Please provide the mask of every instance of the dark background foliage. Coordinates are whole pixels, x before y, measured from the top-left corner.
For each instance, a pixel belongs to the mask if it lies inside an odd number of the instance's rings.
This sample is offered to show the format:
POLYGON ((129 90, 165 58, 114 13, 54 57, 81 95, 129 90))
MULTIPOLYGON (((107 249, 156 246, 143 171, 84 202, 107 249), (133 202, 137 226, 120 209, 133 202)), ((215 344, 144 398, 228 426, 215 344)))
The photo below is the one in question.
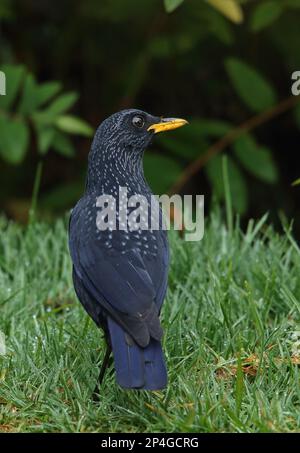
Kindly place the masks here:
POLYGON ((91 133, 90 124, 93 129, 108 115, 123 108, 136 107, 158 115, 183 117, 190 120, 190 126, 160 137, 145 157, 146 174, 156 192, 173 191, 205 194, 207 209, 214 195, 221 200, 224 192, 221 167, 221 154, 228 154, 228 168, 234 206, 244 219, 261 216, 267 210, 279 226, 279 213, 295 219, 296 231, 300 235, 300 218, 299 213, 300 189, 291 185, 300 176, 299 149, 300 110, 297 104, 298 99, 291 94, 291 74, 300 68, 300 0, 126 0, 64 0, 57 2, 46 0, 0 0, 0 66, 7 75, 7 91, 9 87, 9 76, 19 68, 20 76, 15 96, 9 108, 0 96, 0 156, 1 182, 0 205, 7 215, 25 222, 30 205, 39 161, 43 162, 39 199, 39 215, 52 217, 70 208, 82 193, 91 133), (5 138, 9 130, 14 139, 5 138))

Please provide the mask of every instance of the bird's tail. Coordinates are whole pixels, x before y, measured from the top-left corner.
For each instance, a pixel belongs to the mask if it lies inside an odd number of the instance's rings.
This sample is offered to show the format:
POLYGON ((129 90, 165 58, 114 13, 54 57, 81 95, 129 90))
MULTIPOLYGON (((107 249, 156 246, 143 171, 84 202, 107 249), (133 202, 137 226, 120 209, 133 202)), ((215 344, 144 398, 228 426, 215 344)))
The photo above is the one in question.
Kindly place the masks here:
POLYGON ((164 358, 161 343, 151 337, 149 344, 144 348, 136 344, 115 321, 108 317, 108 325, 116 373, 116 378, 119 385, 125 388, 152 390, 158 390, 164 388, 167 384, 167 372, 164 358))

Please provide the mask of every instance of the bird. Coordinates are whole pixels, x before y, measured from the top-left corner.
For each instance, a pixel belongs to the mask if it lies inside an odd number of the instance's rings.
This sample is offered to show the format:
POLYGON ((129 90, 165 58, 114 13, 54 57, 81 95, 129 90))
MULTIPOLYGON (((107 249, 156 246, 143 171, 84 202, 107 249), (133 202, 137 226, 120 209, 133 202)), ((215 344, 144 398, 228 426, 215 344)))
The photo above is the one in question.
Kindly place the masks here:
MULTIPOLYGON (((123 388, 155 391, 167 387, 167 372, 162 345, 163 330, 159 319, 161 308, 167 292, 169 264, 169 248, 166 229, 161 224, 157 229, 143 229, 138 225, 130 227, 128 218, 120 229, 120 205, 123 210, 125 202, 120 194, 120 189, 126 190, 128 197, 142 196, 146 203, 144 210, 153 218, 152 207, 153 195, 144 175, 143 164, 144 153, 156 134, 183 126, 188 122, 180 118, 165 118, 152 115, 138 109, 126 109, 111 115, 102 122, 96 130, 88 157, 87 175, 84 193, 71 212, 69 224, 69 247, 72 263, 72 275, 75 292, 81 304, 99 328, 103 330, 107 348, 93 395, 95 399, 99 399, 101 385, 112 354, 117 383, 123 388), (113 221, 108 222, 107 228, 98 228, 100 211, 98 200, 103 196, 114 197, 116 209, 116 226, 113 221)), ((125 206, 126 215, 133 211, 129 207, 125 206)), ((161 208, 156 206, 158 212, 161 216, 161 208)))

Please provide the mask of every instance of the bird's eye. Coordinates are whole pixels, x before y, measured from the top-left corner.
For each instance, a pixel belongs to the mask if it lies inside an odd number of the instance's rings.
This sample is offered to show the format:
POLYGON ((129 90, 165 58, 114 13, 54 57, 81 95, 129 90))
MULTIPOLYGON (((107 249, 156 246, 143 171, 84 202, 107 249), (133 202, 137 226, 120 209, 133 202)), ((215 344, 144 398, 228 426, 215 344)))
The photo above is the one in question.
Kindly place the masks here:
POLYGON ((137 115, 132 118, 132 122, 133 126, 134 126, 141 129, 145 125, 145 121, 143 117, 138 115, 137 115))

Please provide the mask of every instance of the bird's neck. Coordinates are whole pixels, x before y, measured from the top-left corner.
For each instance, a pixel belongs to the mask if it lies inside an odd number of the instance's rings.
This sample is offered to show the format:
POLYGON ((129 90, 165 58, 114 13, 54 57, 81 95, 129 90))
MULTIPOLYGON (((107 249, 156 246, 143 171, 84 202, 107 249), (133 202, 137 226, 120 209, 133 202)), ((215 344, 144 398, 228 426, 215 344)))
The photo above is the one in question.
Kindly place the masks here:
POLYGON ((86 193, 93 193, 100 194, 113 192, 121 186, 126 187, 133 193, 142 193, 149 192, 150 189, 144 178, 143 163, 143 152, 137 152, 124 147, 117 150, 102 149, 100 153, 98 149, 92 149, 89 156, 87 181, 86 182, 86 193))

